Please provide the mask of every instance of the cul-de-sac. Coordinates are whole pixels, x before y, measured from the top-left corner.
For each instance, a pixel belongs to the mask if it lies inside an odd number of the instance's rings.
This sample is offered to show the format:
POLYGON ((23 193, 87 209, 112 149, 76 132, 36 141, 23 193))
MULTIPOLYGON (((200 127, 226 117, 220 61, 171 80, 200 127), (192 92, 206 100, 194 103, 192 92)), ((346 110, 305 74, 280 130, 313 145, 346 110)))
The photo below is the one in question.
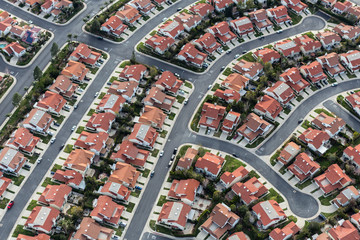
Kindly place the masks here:
POLYGON ((0 0, 0 240, 302 240, 360 240, 360 0, 0 0))

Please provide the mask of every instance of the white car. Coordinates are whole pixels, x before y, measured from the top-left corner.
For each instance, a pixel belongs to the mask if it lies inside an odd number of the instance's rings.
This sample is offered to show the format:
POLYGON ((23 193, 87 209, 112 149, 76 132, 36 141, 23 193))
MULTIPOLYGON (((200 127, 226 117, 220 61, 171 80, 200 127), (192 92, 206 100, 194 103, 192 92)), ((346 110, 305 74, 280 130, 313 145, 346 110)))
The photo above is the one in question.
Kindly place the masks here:
POLYGON ((332 83, 331 86, 333 87, 335 87, 339 84, 337 83, 332 83))
POLYGON ((41 163, 42 158, 40 158, 37 160, 37 164, 41 163))
POLYGON ((167 18, 163 18, 162 21, 165 22, 169 19, 167 18))
POLYGON ((211 89, 212 88, 212 84, 211 83, 208 87, 208 89, 211 89))
POLYGON ((171 160, 168 165, 170 167, 172 165, 173 161, 171 160))
POLYGON ((164 150, 160 151, 160 152, 159 156, 162 157, 164 153, 164 150))
POLYGON ((96 98, 99 94, 99 92, 96 92, 94 97, 96 98))
POLYGON ((76 125, 74 125, 71 129, 72 133, 76 128, 76 125))
POLYGON ((56 138, 55 137, 51 139, 50 142, 52 144, 55 142, 56 138))
POLYGON ((239 53, 238 55, 237 53, 234 57, 234 59, 236 59, 240 57, 239 53))
POLYGON ((185 106, 188 102, 188 99, 185 99, 184 104, 185 106))
POLYGON ((33 24, 33 21, 31 20, 27 21, 31 24, 33 24))

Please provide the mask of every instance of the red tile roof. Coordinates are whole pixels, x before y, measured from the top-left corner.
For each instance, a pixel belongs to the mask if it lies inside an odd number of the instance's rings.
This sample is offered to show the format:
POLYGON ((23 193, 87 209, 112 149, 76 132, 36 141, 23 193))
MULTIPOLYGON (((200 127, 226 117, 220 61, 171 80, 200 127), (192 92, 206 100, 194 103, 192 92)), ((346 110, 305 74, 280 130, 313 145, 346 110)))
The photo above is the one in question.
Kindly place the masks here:
POLYGON ((210 103, 204 103, 202 108, 201 117, 199 123, 200 126, 204 126, 213 128, 217 129, 219 127, 221 119, 223 118, 227 108, 219 105, 215 105, 210 103))
POLYGON ((81 222, 80 225, 72 238, 77 239, 84 240, 89 238, 92 239, 96 239, 111 240, 113 235, 115 234, 114 230, 109 228, 104 227, 99 224, 95 222, 95 220, 89 217, 84 217, 81 222))
POLYGON ((289 142, 281 151, 279 155, 278 160, 282 162, 284 164, 286 164, 291 160, 300 152, 301 148, 300 146, 293 142, 289 142))
POLYGON ((281 52, 285 57, 293 56, 295 54, 299 54, 300 52, 300 47, 292 40, 287 39, 276 43, 274 47, 277 51, 281 52))
POLYGON ((62 182, 65 184, 70 185, 80 186, 81 182, 83 181, 83 177, 82 174, 74 170, 56 170, 56 171, 52 178, 57 181, 62 182))
POLYGON ((18 235, 16 239, 17 240, 50 240, 50 236, 42 233, 40 234, 39 234, 35 236, 29 236, 21 234, 18 235))
POLYGON ((128 139, 132 142, 142 145, 148 145, 149 147, 153 147, 158 136, 158 134, 156 130, 152 127, 148 125, 140 123, 136 123, 134 126, 132 133, 129 135, 128 139))
POLYGON ((55 113, 60 114, 60 112, 65 104, 66 104, 66 101, 60 94, 49 91, 46 91, 44 94, 39 97, 39 101, 33 106, 36 108, 38 108, 52 112, 57 112, 55 113))
POLYGON ((92 150, 96 153, 100 153, 105 146, 106 148, 106 143, 109 137, 109 134, 105 132, 94 133, 90 133, 86 131, 82 131, 78 138, 74 144, 74 146, 80 148, 92 151, 92 150))
POLYGON ((221 44, 217 42, 214 36, 210 33, 206 33, 199 38, 200 39, 195 40, 195 44, 196 44, 200 45, 201 48, 207 52, 207 53, 212 54, 221 47, 221 44))
POLYGON ((120 95, 110 94, 106 94, 101 100, 99 104, 97 106, 96 111, 101 112, 110 112, 115 114, 120 112, 121 109, 126 100, 125 99, 125 98, 120 95))
POLYGON ((316 36, 319 40, 323 42, 326 46, 331 44, 332 46, 335 43, 340 43, 341 41, 341 37, 337 34, 331 31, 326 31, 322 32, 319 32, 316 36))
POLYGON ((323 71, 321 64, 318 61, 314 61, 314 62, 304 65, 300 67, 300 71, 314 83, 322 80, 326 80, 327 78, 327 77, 323 71))
POLYGON ((49 90, 60 94, 64 96, 69 98, 72 97, 78 87, 78 85, 73 83, 69 78, 63 75, 59 75, 54 82, 49 88, 49 90))
POLYGON ((322 66, 325 70, 333 76, 340 74, 345 72, 345 68, 341 65, 339 61, 339 57, 337 53, 333 52, 319 57, 318 56, 317 60, 322 66))
POLYGON ((332 239, 341 240, 359 240, 360 238, 360 236, 357 229, 355 228, 349 220, 343 220, 338 222, 340 224, 335 227, 330 229, 328 232, 332 239))
POLYGON ((274 119, 279 115, 283 108, 281 107, 280 103, 273 98, 267 95, 264 95, 259 102, 255 105, 255 109, 266 115, 268 115, 265 113, 267 113, 274 119))
POLYGON ((272 49, 268 48, 263 48, 265 49, 258 50, 254 52, 254 54, 257 58, 261 58, 264 63, 269 62, 279 61, 281 57, 279 53, 276 51, 272 49))
POLYGON ((117 225, 119 224, 121 215, 125 208, 125 207, 114 202, 113 202, 111 197, 102 195, 96 200, 96 204, 94 208, 91 212, 90 215, 93 219, 97 220, 101 220, 105 222, 117 225))
POLYGON ((356 26, 345 25, 344 23, 339 23, 335 28, 334 26, 333 31, 339 34, 342 38, 347 39, 353 39, 357 38, 360 34, 360 27, 356 26))
POLYGON ((272 240, 284 240, 290 238, 288 237, 293 237, 301 230, 295 223, 291 221, 291 222, 281 229, 280 228, 276 228, 272 231, 270 232, 269 236, 270 236, 272 240))
POLYGON ((147 70, 147 69, 144 65, 138 64, 136 65, 128 65, 124 67, 124 68, 119 75, 120 80, 135 81, 139 82, 140 81, 147 70))
POLYGON ((286 215, 283 210, 275 200, 270 200, 266 201, 260 202, 253 206, 252 210, 260 217, 259 220, 259 225, 263 225, 264 227, 274 225, 271 223, 275 222, 274 223, 286 218, 286 215))
POLYGON ((330 136, 324 131, 319 130, 310 128, 309 128, 303 132, 299 137, 300 140, 307 144, 311 144, 315 147, 314 148, 318 149, 323 146, 323 144, 329 140, 330 138, 330 136))
POLYGON ((192 44, 192 43, 188 43, 184 45, 180 51, 177 56, 179 60, 183 60, 187 62, 189 62, 198 66, 202 66, 202 65, 205 61, 207 57, 207 54, 203 53, 196 49, 195 45, 192 44))
POLYGON ((244 89, 247 85, 249 81, 249 79, 242 75, 237 73, 231 73, 223 82, 222 80, 221 85, 225 87, 225 88, 229 88, 239 92, 244 89))
POLYGON ((233 234, 226 239, 227 240, 248 240, 248 239, 244 232, 237 232, 233 234))
POLYGON ((134 143, 133 143, 126 139, 120 144, 120 148, 117 152, 112 154, 110 158, 116 160, 116 161, 120 161, 139 167, 143 167, 145 164, 150 152, 146 150, 137 148, 134 143))
POLYGON ((332 164, 325 172, 325 173, 319 176, 314 179, 317 185, 322 189, 325 194, 327 194, 337 189, 340 189, 350 184, 351 180, 342 170, 337 164, 332 164))
POLYGON ((0 197, 2 197, 4 193, 10 184, 11 184, 12 180, 8 178, 4 177, 3 178, 3 174, 4 173, 0 172, 0 197))
POLYGON ((156 128, 160 128, 161 129, 165 120, 167 116, 162 110, 153 106, 146 106, 143 108, 143 112, 140 118, 139 119, 139 123, 142 123, 146 124, 151 125, 156 128))
POLYGON ((50 232, 50 231, 55 224, 54 222, 58 217, 60 215, 60 211, 54 208, 42 206, 36 206, 32 211, 30 215, 26 221, 25 226, 31 228, 37 228, 38 233, 39 232, 43 232, 45 231, 46 233, 50 232))
POLYGON ((170 92, 176 94, 182 85, 184 83, 176 77, 172 72, 168 71, 164 71, 159 78, 155 83, 156 86, 160 88, 165 88, 165 90, 170 92))
POLYGON ((112 123, 115 119, 116 116, 112 113, 110 112, 107 112, 103 113, 94 113, 90 118, 86 125, 87 128, 100 132, 100 131, 107 132, 110 130, 112 123))
POLYGON ((175 39, 178 35, 184 31, 184 26, 178 22, 176 21, 169 20, 162 25, 161 25, 159 30, 162 34, 172 38, 175 39))
POLYGON ((255 78, 257 76, 262 72, 263 68, 262 64, 257 62, 250 62, 242 59, 235 64, 232 69, 237 72, 250 78, 251 79, 255 78))
POLYGON ((327 132, 330 136, 332 136, 338 133, 345 127, 346 123, 342 118, 328 116, 328 115, 324 113, 320 113, 316 118, 311 121, 311 123, 322 130, 327 132))
POLYGON ((224 182, 227 185, 231 184, 235 179, 239 179, 240 180, 244 178, 248 175, 249 171, 245 169, 245 167, 244 166, 240 166, 232 172, 228 172, 228 171, 225 172, 221 175, 220 180, 224 182))
POLYGON ((245 182, 246 183, 239 182, 235 183, 232 187, 232 191, 241 198, 242 201, 247 205, 257 200, 266 193, 268 192, 268 190, 256 177, 252 177, 252 178, 245 182))
POLYGON ((290 102, 295 96, 293 90, 285 83, 281 81, 277 81, 274 85, 264 90, 265 93, 273 97, 282 104, 286 104, 290 102))
POLYGON ((206 152, 204 156, 199 158, 196 162, 195 167, 196 168, 203 169, 203 170, 207 169, 207 171, 217 176, 219 173, 221 169, 224 162, 224 158, 221 157, 209 152, 206 152))
POLYGON ((68 186, 64 184, 58 185, 49 185, 51 184, 47 185, 45 189, 39 198, 38 201, 39 202, 46 205, 53 205, 57 207, 60 210, 67 201, 68 196, 70 195, 72 191, 71 187, 68 186))
POLYGON ((33 152, 37 144, 40 140, 40 138, 33 135, 28 129, 20 127, 11 134, 9 139, 5 144, 5 146, 8 146, 12 148, 24 151, 29 153, 33 152))
POLYGON ((176 100, 173 96, 169 96, 167 95, 163 92, 159 88, 154 86, 149 91, 147 95, 144 99, 143 102, 144 100, 145 105, 149 105, 153 106, 169 111, 176 100))
POLYGON ((174 202, 170 201, 165 203, 162 207, 161 211, 157 220, 160 223, 177 227, 185 228, 185 226, 187 222, 187 218, 191 208, 190 206, 184 203, 180 202, 174 202))
POLYGON ((127 163, 117 162, 118 163, 114 164, 114 169, 111 174, 109 178, 109 181, 122 184, 129 187, 134 188, 137 180, 140 174, 140 172, 136 170, 136 168, 127 163))
POLYGON ((255 114, 254 113, 250 113, 247 117, 243 125, 238 128, 237 132, 243 136, 248 139, 249 142, 251 142, 261 135, 264 134, 265 130, 267 130, 271 124, 261 118, 255 114))
POLYGON ((194 159, 198 153, 198 150, 194 149, 190 147, 191 148, 188 148, 183 157, 179 159, 177 166, 178 167, 184 169, 189 169, 192 164, 192 163, 194 159))
POLYGON ((296 158, 296 159, 293 164, 288 167, 289 170, 301 181, 303 181, 308 178, 312 176, 320 169, 320 165, 311 158, 305 153, 300 153, 296 158))
POLYGON ((230 111, 226 116, 224 119, 222 126, 222 131, 230 133, 233 129, 234 130, 240 121, 241 120, 240 118, 241 114, 236 112, 230 111))
POLYGON ((321 43, 318 41, 311 38, 307 35, 303 35, 299 37, 297 37, 293 39, 296 44, 304 51, 302 52, 309 53, 320 50, 321 48, 321 43))
POLYGON ((280 75, 280 80, 284 81, 295 91, 299 93, 300 92, 310 85, 305 79, 303 79, 301 75, 299 70, 295 67, 293 67, 286 70, 285 71, 285 72, 280 75))
POLYGON ((190 11, 201 16, 201 17, 205 17, 208 14, 213 12, 214 11, 214 7, 210 4, 206 3, 199 3, 197 4, 196 4, 190 8, 190 11))
POLYGON ((168 197, 184 201, 185 200, 189 201, 184 203, 187 203, 192 202, 195 200, 196 192, 199 186, 200 186, 200 182, 194 179, 188 179, 184 180, 173 180, 172 184, 168 193, 168 197))
POLYGON ((65 167, 75 170, 78 170, 82 172, 86 170, 92 163, 95 153, 92 152, 87 150, 81 149, 76 149, 72 151, 65 161, 64 164, 65 167))
POLYGON ((152 36, 147 40, 145 42, 146 45, 152 47, 152 48, 161 52, 165 52, 166 51, 173 45, 174 45, 175 41, 173 38, 169 37, 160 36, 156 34, 153 36, 152 36))

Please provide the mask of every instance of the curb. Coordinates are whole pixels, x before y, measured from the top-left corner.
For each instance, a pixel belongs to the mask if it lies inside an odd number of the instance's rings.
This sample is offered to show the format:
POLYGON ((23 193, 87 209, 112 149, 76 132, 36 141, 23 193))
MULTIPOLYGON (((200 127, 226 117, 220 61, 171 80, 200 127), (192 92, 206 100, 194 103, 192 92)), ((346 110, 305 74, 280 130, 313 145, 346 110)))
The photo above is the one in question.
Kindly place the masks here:
MULTIPOLYGON (((48 30, 45 30, 45 31, 50 33, 51 35, 51 36, 47 42, 41 48, 31 60, 28 64, 20 66, 21 65, 12 64, 6 60, 4 56, 2 54, 0 55, 3 59, 6 64, 17 68, 23 68, 21 69, 28 68, 38 57, 54 38, 54 33, 48 30)), ((42 29, 44 29, 43 27, 42 29)))
POLYGON ((30 11, 25 10, 17 5, 11 2, 7 1, 5 2, 9 4, 10 4, 15 7, 22 10, 23 11, 36 17, 43 21, 45 21, 52 24, 59 26, 65 26, 69 24, 84 11, 87 9, 87 4, 83 2, 82 2, 84 5, 83 9, 80 11, 70 19, 70 20, 63 24, 56 23, 48 20, 48 19, 41 17, 40 16, 35 14, 30 11))
POLYGON ((14 81, 13 82, 10 87, 6 90, 5 94, 0 98, 0 105, 2 102, 7 96, 11 91, 13 87, 17 84, 17 80, 14 76, 10 75, 10 77, 12 77, 14 81))

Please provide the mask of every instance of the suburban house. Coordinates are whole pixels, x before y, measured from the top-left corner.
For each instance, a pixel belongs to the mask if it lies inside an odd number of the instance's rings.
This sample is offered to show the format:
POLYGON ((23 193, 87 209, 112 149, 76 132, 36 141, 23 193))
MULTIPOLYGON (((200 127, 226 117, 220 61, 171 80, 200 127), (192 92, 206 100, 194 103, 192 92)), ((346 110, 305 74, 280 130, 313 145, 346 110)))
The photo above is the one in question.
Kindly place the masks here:
POLYGON ((148 125, 141 123, 136 123, 134 126, 132 133, 128 136, 128 140, 131 142, 135 143, 137 145, 145 148, 152 149, 159 134, 154 128, 149 125, 148 125))
POLYGON ((129 164, 121 162, 113 163, 111 175, 109 176, 108 180, 112 182, 121 184, 132 190, 135 188, 136 182, 141 172, 137 171, 137 169, 129 164))
POLYGON ((122 20, 116 15, 109 17, 106 22, 102 24, 100 30, 105 32, 110 33, 115 36, 118 37, 128 28, 128 26, 124 24, 122 20))
POLYGON ((125 23, 129 24, 130 26, 134 26, 137 21, 141 16, 139 13, 139 11, 135 8, 127 4, 125 4, 124 7, 117 12, 116 11, 116 16, 117 16, 125 23))
POLYGON ((177 170, 188 170, 191 166, 194 160, 198 153, 198 150, 195 149, 190 147, 190 148, 187 149, 184 156, 180 158, 177 164, 176 169, 177 170))
POLYGON ((227 8, 233 5, 234 4, 233 0, 211 0, 207 1, 210 2, 214 7, 216 12, 224 12, 226 8, 227 8))
POLYGON ((276 62, 279 62, 281 58, 280 54, 276 51, 272 49, 268 48, 262 48, 264 49, 255 50, 257 51, 253 52, 253 56, 257 59, 259 58, 265 63, 269 62, 272 64, 276 62))
POLYGON ((354 165, 358 168, 360 165, 360 144, 358 145, 354 146, 356 147, 349 146, 344 150, 343 154, 343 158, 351 161, 351 163, 356 164, 354 165))
POLYGON ((296 93, 300 93, 310 85, 301 75, 299 70, 295 67, 291 67, 293 68, 286 69, 279 77, 279 80, 284 82, 293 89, 296 93))
POLYGON ((321 0, 320 3, 322 5, 327 8, 332 9, 335 4, 337 1, 335 0, 321 0))
POLYGON ((115 231, 112 229, 104 227, 96 222, 95 220, 89 217, 84 217, 81 222, 71 240, 97 239, 103 239, 110 240, 115 235, 115 231))
POLYGON ((228 206, 223 203, 218 203, 213 209, 211 213, 209 218, 200 226, 200 229, 206 233, 210 234, 214 239, 219 239, 231 229, 235 227, 235 225, 239 222, 240 218, 239 216, 232 212, 231 211, 231 210, 228 206))
POLYGON ((199 68, 201 68, 205 62, 206 59, 208 55, 205 53, 203 53, 196 49, 195 45, 194 45, 191 43, 186 43, 181 49, 177 56, 177 59, 181 61, 185 61, 185 62, 193 65, 199 68))
POLYGON ((182 202, 177 202, 169 201, 165 203, 164 203, 162 207, 161 211, 157 220, 157 223, 164 225, 172 229, 175 229, 183 231, 185 228, 187 221, 190 216, 191 207, 188 205, 182 202))
POLYGON ((141 123, 149 125, 154 128, 160 130, 158 131, 162 131, 162 128, 165 120, 167 116, 162 110, 153 106, 146 106, 143 108, 143 112, 138 120, 139 123, 141 123))
POLYGON ((226 116, 223 121, 221 129, 224 133, 231 134, 233 131, 237 126, 240 123, 241 119, 241 114, 236 112, 230 111, 226 116))
POLYGON ((332 12, 338 14, 342 14, 346 12, 347 12, 347 11, 352 5, 353 4, 349 1, 345 1, 343 2, 337 1, 334 5, 332 9, 332 12))
POLYGON ((131 101, 135 95, 139 87, 139 83, 135 81, 128 81, 124 82, 116 81, 117 80, 113 81, 108 90, 107 93, 112 94, 114 94, 122 96, 127 102, 131 102, 131 101))
POLYGON ((25 153, 29 155, 33 155, 36 145, 40 142, 40 138, 33 135, 28 129, 21 127, 20 127, 11 134, 9 140, 3 145, 25 153))
POLYGON ((220 52, 221 48, 221 44, 217 42, 213 34, 209 33, 206 33, 203 35, 198 39, 194 40, 194 42, 195 46, 209 54, 213 55, 215 51, 220 52))
POLYGON ((358 240, 360 239, 360 236, 358 231, 350 221, 342 219, 343 220, 338 221, 338 225, 337 225, 333 228, 332 228, 328 231, 328 235, 329 235, 331 239, 336 239, 343 240, 347 239, 358 240))
MULTIPOLYGON (((15 57, 19 58, 23 56, 26 52, 26 49, 23 47, 17 42, 13 42, 11 43, 10 43, 2 49, 2 50, 10 56, 14 55, 15 57)), ((0 22, 0 26, 1 28, 1 24, 0 22)))
POLYGON ((314 176, 314 174, 318 172, 320 169, 320 165, 316 162, 307 154, 303 152, 298 155, 297 155, 296 159, 293 164, 292 164, 287 168, 299 181, 301 183, 314 176))
POLYGON ((207 29, 209 33, 213 34, 223 45, 226 45, 231 41, 235 39, 236 39, 236 35, 230 30, 229 23, 228 23, 224 21, 218 23, 213 26, 212 26, 207 29))
POLYGON ((260 100, 255 106, 254 108, 254 112, 259 115, 274 121, 278 115, 279 115, 283 108, 282 107, 280 103, 272 97, 268 96, 269 95, 264 95, 260 100))
POLYGON ((220 183, 226 188, 232 187, 235 183, 237 183, 242 180, 248 176, 249 172, 250 171, 246 170, 244 166, 240 166, 232 172, 229 172, 227 171, 222 174, 220 178, 220 183))
POLYGON ((220 172, 222 167, 225 162, 224 158, 209 152, 206 152, 204 156, 199 158, 196 162, 195 166, 195 170, 198 172, 203 173, 208 177, 212 179, 216 178, 220 172))
POLYGON ((201 117, 199 122, 199 126, 203 128, 208 128, 212 130, 217 131, 220 125, 220 123, 224 116, 226 112, 226 107, 205 102, 203 105, 201 113, 201 117))
POLYGON ((41 206, 35 206, 31 212, 30 216, 27 219, 25 224, 25 228, 34 230, 41 233, 51 234, 52 232, 52 228, 56 226, 56 222, 58 219, 60 215, 60 211, 57 209, 51 207, 41 206))
POLYGON ((329 147, 328 145, 330 137, 325 131, 320 130, 316 129, 309 128, 303 132, 299 137, 300 140, 304 143, 313 151, 320 155, 322 155, 327 151, 329 147))
POLYGON ((270 232, 269 236, 269 240, 286 240, 291 238, 295 236, 301 229, 292 221, 291 222, 281 229, 280 228, 276 228, 270 232))
POLYGON ((287 12, 287 10, 285 6, 277 6, 279 7, 271 8, 266 10, 267 12, 268 17, 275 23, 278 25, 281 25, 285 23, 291 23, 292 21, 287 12))
POLYGON ((91 133, 86 131, 82 131, 77 139, 74 144, 74 147, 83 149, 88 150, 95 153, 97 155, 101 155, 103 156, 107 151, 107 149, 108 145, 112 145, 111 141, 114 141, 109 138, 109 134, 105 132, 91 133))
POLYGON ((152 49, 157 53, 162 55, 163 54, 167 51, 174 45, 175 41, 174 39, 170 37, 160 36, 156 34, 155 35, 146 40, 144 44, 148 47, 152 49))
POLYGON ((225 240, 248 240, 248 239, 247 235, 243 232, 236 232, 234 233, 225 240))
POLYGON ((83 64, 82 63, 71 60, 69 60, 65 68, 62 70, 61 75, 63 75, 69 78, 73 81, 82 83, 86 77, 86 75, 89 71, 89 69, 83 64))
POLYGON ((119 150, 111 155, 110 159, 112 159, 118 162, 124 162, 132 165, 141 169, 143 169, 150 152, 146 150, 137 148, 134 143, 126 139, 119 145, 119 150))
POLYGON ((107 112, 103 113, 95 113, 91 116, 86 125, 86 129, 90 131, 97 132, 105 132, 109 133, 111 129, 112 125, 112 124, 115 120, 116 116, 112 113, 110 112, 107 112))
POLYGON ((340 47, 341 37, 337 34, 331 31, 323 31, 325 32, 320 32, 315 35, 322 45, 326 50, 330 50, 332 48, 336 47, 340 47))
POLYGON ((314 177, 315 183, 321 190, 325 195, 329 195, 331 193, 336 190, 339 190, 348 186, 352 181, 343 171, 337 164, 332 164, 323 174, 315 178, 314 177))
POLYGON ((345 101, 356 113, 360 115, 360 92, 354 92, 354 93, 345 97, 345 101))
POLYGON ((265 230, 283 220, 287 217, 283 210, 275 200, 270 200, 266 201, 260 202, 253 206, 252 210, 254 215, 258 219, 257 224, 258 227, 265 230))
POLYGON ((257 29, 257 30, 262 31, 267 30, 265 29, 270 29, 273 27, 273 23, 268 19, 267 12, 265 9, 260 9, 249 13, 249 15, 250 19, 257 29))
POLYGON ((47 112, 53 115, 58 116, 60 115, 60 112, 67 102, 60 94, 49 91, 46 91, 45 93, 40 96, 38 102, 35 103, 33 107, 47 112))
POLYGON ((179 80, 172 72, 168 71, 164 71, 159 78, 155 83, 155 86, 164 91, 172 95, 177 95, 178 92, 183 83, 183 81, 179 80))
POLYGON ((91 218, 100 223, 104 224, 108 224, 114 227, 119 227, 119 225, 121 221, 121 216, 123 212, 125 209, 125 207, 114 202, 111 197, 103 195, 100 195, 97 200, 96 198, 93 203, 93 207, 94 207, 90 214, 91 218))
POLYGON ((214 12, 214 8, 211 4, 205 3, 198 3, 190 7, 190 11, 198 15, 203 18, 204 17, 205 17, 209 14, 214 12))
POLYGON ((182 24, 176 21, 169 20, 166 22, 161 26, 160 27, 158 33, 164 36, 165 36, 169 37, 173 39, 177 38, 180 34, 184 33, 185 28, 184 27, 182 24))
POLYGON ((23 154, 14 149, 8 147, 4 147, 4 148, 0 150, 0 170, 7 173, 16 176, 20 175, 19 174, 19 172, 27 160, 27 158, 25 158, 23 154))
POLYGON ((262 136, 266 136, 266 135, 269 131, 269 130, 272 126, 272 125, 254 113, 250 113, 247 117, 243 125, 238 128, 237 133, 241 136, 239 137, 244 137, 245 140, 251 144, 253 142, 259 137, 262 136))
POLYGON ((239 73, 247 78, 251 80, 257 80, 259 76, 263 73, 263 67, 261 63, 255 62, 250 62, 242 59, 236 63, 232 68, 235 72, 239 73))
POLYGON ((102 112, 109 112, 115 115, 120 112, 123 106, 126 101, 121 95, 110 94, 106 94, 101 100, 99 104, 97 105, 96 110, 97 113, 102 112))
POLYGON ((220 98, 221 99, 228 103, 238 102, 241 98, 241 97, 240 93, 232 89, 226 89, 224 90, 220 89, 216 89, 216 90, 213 95, 220 98))
POLYGON ((281 4, 284 6, 285 6, 291 11, 298 15, 302 14, 300 13, 305 13, 306 10, 308 6, 304 3, 299 0, 281 0, 281 4))
POLYGON ((359 37, 360 35, 360 27, 356 26, 345 25, 344 23, 340 23, 335 27, 333 29, 334 32, 340 35, 342 39, 349 40, 353 40, 353 41, 359 37))
POLYGON ((359 191, 353 186, 349 186, 342 190, 340 194, 336 196, 333 200, 333 204, 337 207, 343 207, 347 206, 350 202, 350 201, 359 199, 360 195, 359 196, 359 191))
POLYGON ((149 106, 153 106, 161 109, 167 112, 170 112, 171 107, 172 107, 176 100, 176 98, 175 97, 166 95, 164 92, 162 92, 160 88, 153 86, 149 91, 146 96, 143 100, 144 104, 149 106))
POLYGON ((128 200, 130 196, 131 192, 128 188, 120 183, 112 182, 110 181, 106 181, 104 185, 99 187, 98 191, 96 192, 99 193, 101 195, 103 195, 108 196, 114 199, 121 201, 125 203, 128 203, 128 200))
POLYGON ((96 154, 92 152, 87 150, 81 149, 74 149, 70 154, 65 161, 63 165, 66 169, 74 170, 77 171, 83 175, 85 175, 86 171, 90 168, 90 166, 93 162, 95 155, 96 154))
POLYGON ((307 35, 302 35, 299 37, 297 37, 292 40, 300 47, 301 52, 305 55, 307 55, 321 51, 321 43, 318 41, 311 38, 307 35))
POLYGON ((360 228, 360 213, 356 213, 352 215, 351 216, 350 220, 359 230, 360 228))
POLYGON ((194 179, 187 179, 185 180, 173 180, 173 181, 167 196, 169 199, 180 200, 188 205, 193 205, 195 198, 197 190, 200 186, 200 182, 194 179))
POLYGON ((230 21, 229 23, 230 27, 239 37, 243 37, 249 34, 253 35, 254 31, 252 23, 248 17, 240 17, 242 18, 235 19, 230 21))
POLYGON ((264 93, 274 98, 275 99, 283 106, 289 105, 289 103, 295 96, 294 92, 293 91, 286 83, 281 81, 277 81, 273 86, 269 87, 264 90, 264 93))
POLYGON ((137 9, 140 13, 140 14, 145 15, 149 15, 153 9, 154 11, 155 9, 155 5, 149 0, 132 0, 127 4, 137 9))
POLYGON ((10 34, 16 37, 22 38, 23 37, 25 33, 25 29, 22 27, 15 25, 13 26, 12 26, 10 30, 10 34))
POLYGON ((268 189, 255 177, 252 177, 252 178, 245 182, 246 183, 240 182, 238 182, 233 185, 231 189, 232 189, 233 193, 240 197, 242 203, 246 205, 248 205, 262 197, 266 194, 268 193, 268 189))
POLYGON ((231 89, 236 91, 243 95, 244 94, 246 94, 243 91, 247 86, 249 82, 249 79, 246 77, 240 74, 236 73, 233 73, 228 76, 227 76, 225 80, 221 82, 221 86, 227 89, 231 89))
POLYGON ((331 77, 335 77, 340 75, 346 72, 345 68, 340 64, 339 60, 339 56, 337 53, 333 52, 319 57, 317 57, 317 61, 321 64, 326 73, 328 73, 331 77))
POLYGON ((10 31, 12 27, 12 25, 7 23, 1 22, 0 23, 0 36, 5 37, 10 31))
POLYGON ((299 154, 301 150, 301 147, 295 143, 294 142, 290 142, 280 151, 279 156, 277 159, 279 162, 285 165, 287 164, 299 154))
POLYGON ((129 65, 125 66, 119 75, 119 80, 122 81, 134 81, 139 83, 147 73, 147 69, 144 65, 140 64, 135 64, 137 65, 129 65))
POLYGON ((57 169, 52 178, 52 180, 58 182, 63 183, 75 189, 82 190, 84 190, 86 185, 85 182, 84 178, 82 174, 74 170, 63 170, 57 169))
POLYGON ((348 53, 339 54, 340 58, 340 60, 349 71, 355 73, 353 72, 358 72, 360 68, 360 51, 356 50, 352 50, 350 51, 346 52, 348 53))
POLYGON ((350 20, 356 19, 355 24, 358 24, 360 16, 360 7, 356 5, 352 6, 347 10, 347 18, 352 19, 350 20))
POLYGON ((70 99, 74 97, 75 92, 78 88, 78 84, 73 83, 70 79, 63 75, 59 75, 53 83, 49 88, 48 90, 61 95, 62 96, 66 99, 70 99))
POLYGON ((301 53, 300 47, 292 40, 287 39, 279 42, 278 42, 274 45, 274 49, 279 52, 285 57, 295 58, 300 56, 300 51, 301 53))
POLYGON ((323 71, 322 66, 317 60, 306 65, 304 65, 300 67, 300 71, 304 77, 309 79, 312 83, 314 83, 322 81, 327 80, 327 76, 326 75, 323 71))
POLYGON ((311 121, 311 123, 314 127, 324 131, 332 138, 340 133, 345 127, 346 123, 343 119, 336 117, 329 116, 323 112, 322 112, 311 121))
POLYGON ((189 32, 201 23, 202 19, 203 18, 198 15, 191 14, 184 12, 183 12, 178 15, 174 17, 174 20, 182 24, 184 28, 187 32, 189 32))
POLYGON ((53 119, 50 114, 47 113, 41 110, 33 108, 23 121, 21 124, 22 127, 26 128, 31 131, 34 132, 44 135, 47 135, 50 127, 53 121, 53 119))
POLYGON ((3 199, 4 196, 3 195, 12 182, 12 180, 8 178, 4 177, 2 172, 0 172, 0 199, 3 199))
POLYGON ((99 52, 94 51, 89 48, 88 45, 84 44, 85 43, 80 43, 76 48, 71 54, 69 58, 71 60, 78 61, 87 64, 91 65, 93 68, 97 62, 101 57, 101 53, 99 52))
POLYGON ((38 200, 39 203, 60 210, 61 212, 64 206, 67 202, 72 192, 72 188, 69 186, 64 184, 58 185, 49 185, 51 184, 47 185, 45 189, 41 195, 38 200))

